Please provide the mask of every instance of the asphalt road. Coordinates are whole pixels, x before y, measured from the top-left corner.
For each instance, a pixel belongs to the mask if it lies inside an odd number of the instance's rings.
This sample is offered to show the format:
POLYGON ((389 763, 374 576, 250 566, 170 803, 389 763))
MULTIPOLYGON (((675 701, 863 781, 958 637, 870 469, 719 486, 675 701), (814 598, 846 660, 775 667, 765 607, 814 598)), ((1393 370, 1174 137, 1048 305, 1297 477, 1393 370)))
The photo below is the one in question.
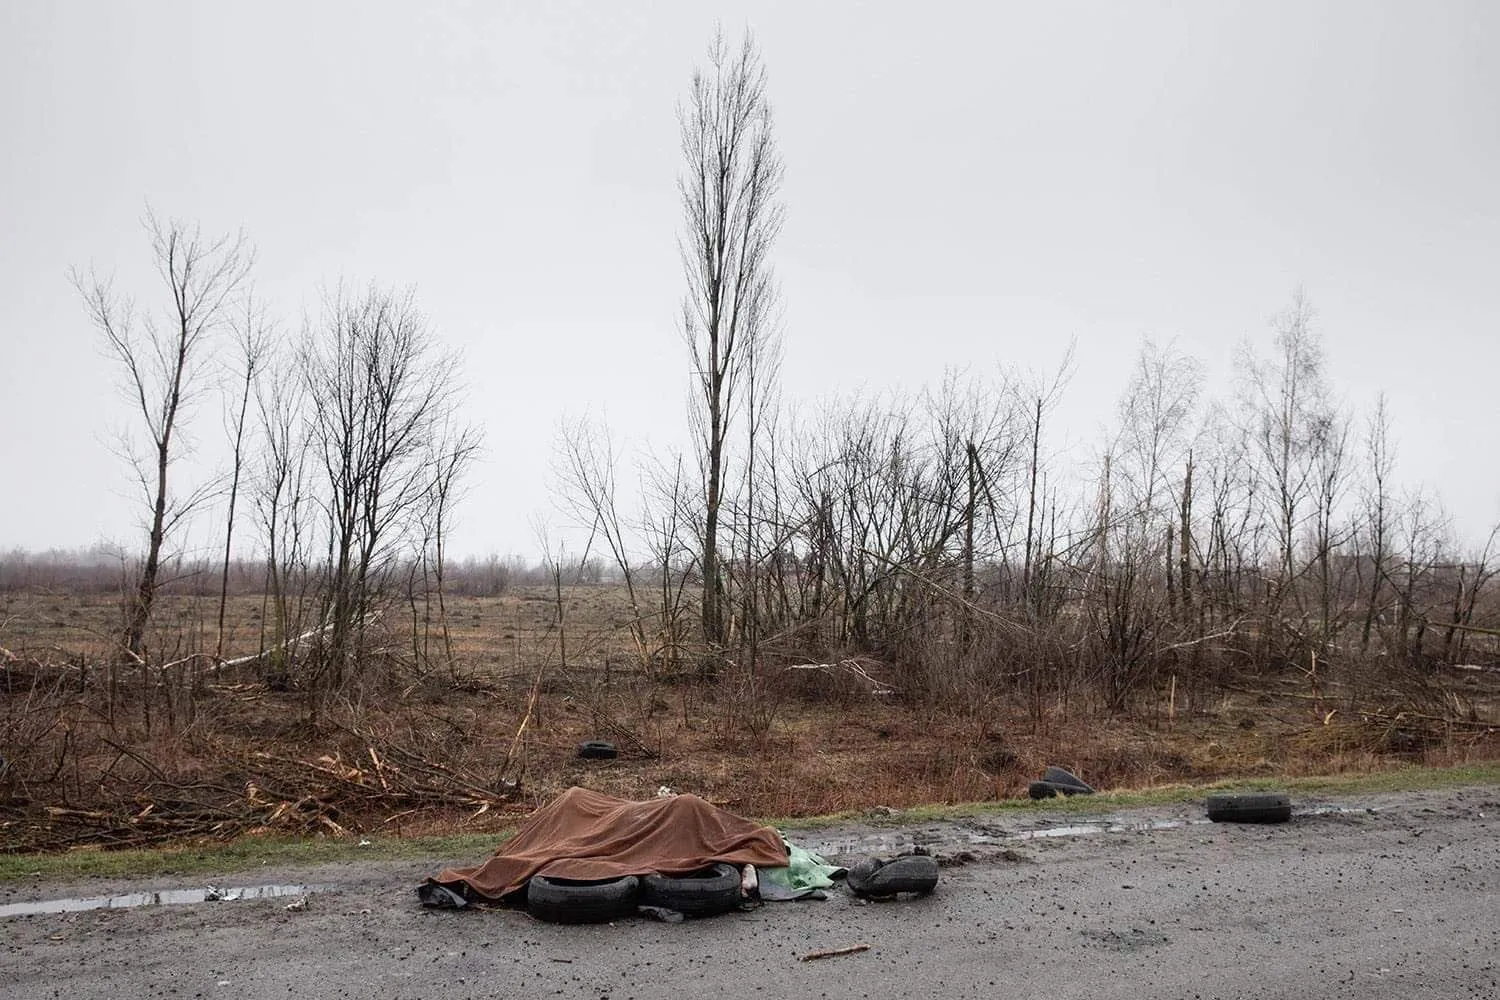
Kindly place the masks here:
MULTIPOLYGON (((566 927, 543 924, 515 911, 435 912, 419 908, 412 889, 427 873, 468 858, 224 874, 219 885, 299 882, 323 886, 299 912, 274 899, 0 918, 0 996, 8 998, 448 998, 875 997, 1164 998, 1361 998, 1500 998, 1500 787, 1311 802, 1294 798, 1299 815, 1280 827, 1209 825, 1192 805, 1101 816, 1094 832, 1020 839, 1030 831, 1085 824, 1079 817, 1037 812, 995 819, 891 828, 848 827, 791 834, 800 843, 845 856, 922 841, 950 861, 936 895, 908 901, 861 904, 841 890, 826 901, 783 904, 675 926, 636 918, 613 925, 566 927), (868 951, 819 961, 799 961, 809 951, 868 943, 868 951)), ((203 885, 203 879, 0 884, 0 903, 203 885)))

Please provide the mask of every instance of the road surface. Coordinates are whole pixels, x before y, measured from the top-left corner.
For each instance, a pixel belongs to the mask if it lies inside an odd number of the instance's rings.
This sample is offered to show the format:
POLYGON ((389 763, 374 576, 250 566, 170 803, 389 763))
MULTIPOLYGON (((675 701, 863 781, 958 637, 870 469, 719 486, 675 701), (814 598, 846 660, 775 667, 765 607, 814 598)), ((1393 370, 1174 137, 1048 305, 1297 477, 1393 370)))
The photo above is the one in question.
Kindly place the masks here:
POLYGON ((781 904, 677 926, 634 918, 615 925, 565 927, 536 923, 522 911, 423 911, 412 890, 426 874, 469 858, 232 873, 213 879, 96 880, 71 884, 25 881, 0 884, 0 904, 196 886, 300 883, 320 886, 300 912, 286 909, 287 898, 0 917, 0 997, 13 998, 440 998, 894 998, 898 997, 1147 998, 1206 1000, 1500 998, 1500 787, 1315 800, 1294 797, 1295 820, 1280 826, 1212 825, 1190 804, 1090 817, 1037 812, 906 827, 844 827, 791 833, 795 841, 843 857, 923 842, 947 861, 937 893, 909 901, 861 904, 841 889, 825 901, 781 904), (865 943, 862 953, 804 963, 802 954, 865 943))

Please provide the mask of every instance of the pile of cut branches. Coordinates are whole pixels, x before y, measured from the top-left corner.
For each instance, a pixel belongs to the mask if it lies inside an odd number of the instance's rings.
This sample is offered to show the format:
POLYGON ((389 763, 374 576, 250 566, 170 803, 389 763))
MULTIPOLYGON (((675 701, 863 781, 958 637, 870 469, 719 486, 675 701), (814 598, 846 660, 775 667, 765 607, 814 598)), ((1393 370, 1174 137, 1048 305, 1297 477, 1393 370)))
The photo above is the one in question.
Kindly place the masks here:
POLYGON ((0 804, 0 853, 67 850, 86 846, 119 849, 206 840, 227 840, 246 834, 330 835, 344 838, 381 827, 423 810, 439 813, 465 813, 472 819, 515 802, 519 789, 511 783, 486 781, 390 741, 369 741, 358 755, 339 750, 309 758, 261 751, 244 752, 218 760, 220 767, 240 781, 172 781, 140 753, 121 748, 154 773, 127 801, 76 806, 35 803, 19 798, 0 804))

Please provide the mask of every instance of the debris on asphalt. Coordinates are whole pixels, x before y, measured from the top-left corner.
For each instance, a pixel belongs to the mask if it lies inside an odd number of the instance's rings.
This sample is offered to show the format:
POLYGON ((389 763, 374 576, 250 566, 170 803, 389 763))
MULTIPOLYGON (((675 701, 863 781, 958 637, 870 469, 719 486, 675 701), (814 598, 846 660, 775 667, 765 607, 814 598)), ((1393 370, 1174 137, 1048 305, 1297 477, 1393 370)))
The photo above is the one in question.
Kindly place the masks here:
POLYGON ((866 943, 861 943, 850 946, 832 949, 811 952, 800 956, 799 960, 804 962, 859 953, 869 950, 870 945, 866 943))

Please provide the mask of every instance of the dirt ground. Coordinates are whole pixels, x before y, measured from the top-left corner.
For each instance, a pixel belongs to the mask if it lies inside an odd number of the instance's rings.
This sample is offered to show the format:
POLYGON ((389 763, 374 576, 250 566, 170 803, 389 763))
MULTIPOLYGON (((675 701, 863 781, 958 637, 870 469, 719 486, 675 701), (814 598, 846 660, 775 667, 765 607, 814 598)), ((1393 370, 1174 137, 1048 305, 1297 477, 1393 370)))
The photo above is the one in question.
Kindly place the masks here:
MULTIPOLYGON (((110 595, 9 594, 0 599, 1 638, 14 656, 0 677, 0 751, 11 763, 0 775, 0 850, 16 852, 184 843, 266 830, 291 835, 400 835, 495 831, 576 783, 637 799, 663 786, 696 793, 744 815, 789 816, 1015 798, 1046 765, 1064 765, 1099 788, 1123 789, 1239 778, 1366 773, 1412 765, 1447 766, 1500 758, 1500 672, 1474 669, 1414 678, 1280 675, 1233 680, 1173 675, 1125 715, 1102 712, 1085 697, 1034 706, 1004 688, 976 698, 877 697, 818 672, 792 671, 749 692, 728 676, 716 682, 642 671, 618 622, 626 609, 620 587, 583 587, 569 594, 567 656, 563 658, 554 596, 543 587, 519 587, 494 598, 454 598, 449 609, 457 664, 353 697, 311 722, 303 694, 270 690, 250 665, 205 674, 176 692, 166 682, 151 691, 152 716, 143 715, 129 671, 125 706, 115 715, 101 708, 96 665, 89 696, 79 697, 84 673, 68 664, 98 661, 118 607, 110 595), (599 737, 620 743, 620 760, 579 761, 576 744, 599 737)), ((211 646, 213 600, 173 597, 160 604, 160 641, 211 646)), ((247 595, 230 601, 229 655, 258 648, 263 598, 247 595)), ((902 665, 885 664, 887 678, 900 681, 902 665)))
POLYGON ((440 912, 419 908, 412 889, 426 874, 473 858, 226 873, 212 879, 95 880, 72 884, 24 881, 0 885, 0 903, 178 888, 298 883, 317 887, 301 911, 287 910, 285 898, 0 918, 0 977, 7 997, 521 997, 799 996, 820 998, 974 996, 1213 998, 1500 998, 1500 786, 1319 800, 1294 798, 1293 822, 1274 826, 1209 825, 1195 804, 1086 816, 1047 810, 906 826, 899 820, 788 832, 793 840, 842 860, 922 843, 940 856, 945 876, 934 896, 863 905, 840 888, 827 901, 780 904, 679 926, 632 918, 614 925, 564 927, 542 924, 515 910, 440 912), (869 951, 822 961, 798 961, 807 952, 863 943, 869 951))

